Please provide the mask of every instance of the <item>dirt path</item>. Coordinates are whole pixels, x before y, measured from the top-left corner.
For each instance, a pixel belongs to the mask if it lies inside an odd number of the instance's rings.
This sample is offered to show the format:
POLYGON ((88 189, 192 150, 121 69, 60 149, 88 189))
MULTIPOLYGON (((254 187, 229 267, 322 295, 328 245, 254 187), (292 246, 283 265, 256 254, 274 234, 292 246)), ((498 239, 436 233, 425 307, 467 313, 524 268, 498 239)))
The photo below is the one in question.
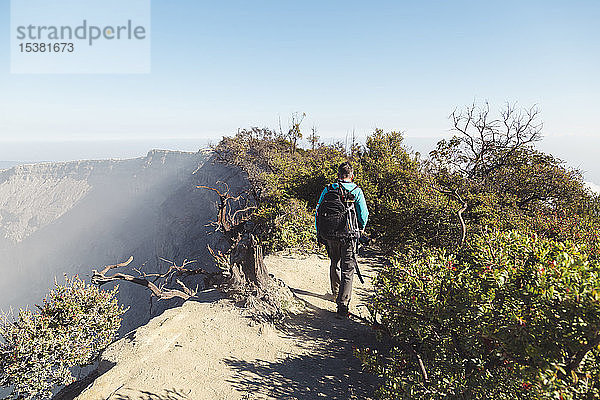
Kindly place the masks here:
MULTIPOLYGON (((361 371, 359 362, 353 355, 353 346, 373 345, 376 336, 370 328, 355 320, 340 320, 335 318, 335 303, 328 299, 328 261, 314 256, 303 259, 277 256, 271 256, 265 260, 270 272, 285 281, 306 304, 305 310, 287 322, 284 329, 277 329, 270 325, 253 323, 227 300, 220 298, 217 292, 204 294, 200 301, 189 301, 179 308, 169 310, 111 346, 105 353, 99 377, 77 399, 81 400, 102 399, 122 400, 135 399, 158 400, 247 399, 372 399, 375 382, 373 377, 361 371)), ((361 260, 362 269, 367 276, 365 286, 355 280, 351 311, 360 315, 366 311, 360 306, 369 290, 373 267, 367 260, 361 260)))

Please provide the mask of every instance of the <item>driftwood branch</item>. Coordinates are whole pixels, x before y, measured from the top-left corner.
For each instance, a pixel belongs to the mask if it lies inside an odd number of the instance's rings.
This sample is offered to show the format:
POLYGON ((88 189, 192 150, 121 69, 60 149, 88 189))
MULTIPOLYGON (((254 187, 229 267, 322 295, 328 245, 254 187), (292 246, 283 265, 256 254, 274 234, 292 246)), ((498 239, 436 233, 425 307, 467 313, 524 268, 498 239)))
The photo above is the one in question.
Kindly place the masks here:
POLYGON ((158 299, 180 298, 187 300, 196 295, 197 290, 191 290, 178 278, 193 275, 204 275, 204 287, 216 285, 222 288, 226 282, 230 289, 268 289, 271 279, 263 260, 263 253, 259 242, 251 233, 246 224, 256 206, 248 204, 248 199, 243 195, 234 196, 230 194, 230 188, 227 183, 218 181, 216 187, 201 185, 195 186, 199 189, 209 190, 219 195, 217 221, 213 223, 228 241, 229 247, 225 254, 214 250, 208 245, 208 250, 219 268, 218 272, 209 272, 201 268, 189 269, 188 265, 195 262, 185 260, 181 266, 172 261, 160 258, 171 265, 165 273, 147 273, 139 269, 132 268, 136 275, 118 272, 109 275, 115 269, 128 266, 133 260, 132 256, 125 262, 104 267, 101 271, 93 270, 91 281, 99 286, 110 282, 125 281, 145 287, 158 299), (171 287, 176 283, 178 288, 171 287))
POLYGON ((161 300, 176 298, 180 298, 187 300, 196 294, 198 290, 190 290, 180 279, 174 279, 181 289, 168 288, 164 285, 169 282, 176 276, 186 276, 199 274, 206 275, 214 275, 202 269, 191 269, 185 268, 194 261, 185 261, 181 266, 169 261, 171 265, 166 273, 162 274, 155 273, 147 274, 137 270, 138 276, 122 273, 116 273, 112 275, 106 275, 112 270, 127 266, 134 260, 132 256, 125 262, 107 266, 100 271, 92 270, 91 283, 101 286, 107 283, 119 281, 127 281, 145 287, 151 291, 153 296, 161 300), (158 281, 163 282, 158 285, 158 281))
POLYGON ((214 251, 211 247, 210 245, 207 245, 208 250, 211 255, 215 261, 216 265, 224 272, 222 273, 229 273, 230 266, 229 262, 228 257, 219 251, 214 251))
POLYGON ((103 270, 99 273, 103 275, 107 273, 109 270, 127 266, 134 260, 133 256, 130 256, 128 260, 124 262, 117 264, 105 266, 103 270))
POLYGON ((198 185, 197 188, 201 188, 213 191, 218 194, 219 198, 225 198, 230 199, 235 201, 240 200, 241 196, 234 197, 229 194, 230 190, 229 186, 226 182, 220 181, 215 182, 224 186, 225 190, 222 192, 216 188, 211 187, 203 185, 198 185))

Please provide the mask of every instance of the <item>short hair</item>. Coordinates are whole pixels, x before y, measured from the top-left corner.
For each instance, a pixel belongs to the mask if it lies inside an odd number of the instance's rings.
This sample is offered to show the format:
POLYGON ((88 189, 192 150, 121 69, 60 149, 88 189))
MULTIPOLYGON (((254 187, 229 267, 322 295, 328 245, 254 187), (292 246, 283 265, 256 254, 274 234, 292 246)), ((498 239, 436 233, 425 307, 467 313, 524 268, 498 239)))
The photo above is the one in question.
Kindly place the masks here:
POLYGON ((353 174, 353 168, 349 162, 344 162, 339 166, 338 171, 338 177, 339 179, 343 179, 350 178, 353 174))

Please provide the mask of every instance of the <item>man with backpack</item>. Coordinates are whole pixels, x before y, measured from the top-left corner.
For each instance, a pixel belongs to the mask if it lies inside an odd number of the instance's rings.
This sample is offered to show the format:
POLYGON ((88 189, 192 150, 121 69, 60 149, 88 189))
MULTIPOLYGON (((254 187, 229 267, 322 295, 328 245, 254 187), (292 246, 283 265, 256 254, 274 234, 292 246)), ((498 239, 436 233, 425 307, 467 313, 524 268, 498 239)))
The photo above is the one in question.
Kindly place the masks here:
POLYGON ((348 317, 354 271, 358 268, 356 257, 357 242, 368 221, 368 210, 362 190, 352 181, 354 177, 353 169, 350 163, 345 162, 338 167, 338 181, 327 186, 322 192, 318 202, 316 214, 317 234, 320 243, 325 244, 331 262, 330 269, 330 280, 332 293, 336 300, 338 317, 348 317))

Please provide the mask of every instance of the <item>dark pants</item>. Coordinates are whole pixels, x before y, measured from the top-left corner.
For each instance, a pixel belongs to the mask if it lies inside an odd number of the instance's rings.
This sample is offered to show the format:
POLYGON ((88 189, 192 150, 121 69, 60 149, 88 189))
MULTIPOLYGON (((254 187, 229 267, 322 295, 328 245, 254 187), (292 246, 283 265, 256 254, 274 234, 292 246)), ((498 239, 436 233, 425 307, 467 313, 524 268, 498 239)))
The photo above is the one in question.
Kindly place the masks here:
POLYGON ((353 277, 357 261, 353 242, 349 240, 338 241, 328 240, 326 246, 328 255, 331 261, 330 270, 330 280, 332 293, 337 295, 336 303, 338 304, 338 307, 347 308, 350 302, 352 290, 353 277))

